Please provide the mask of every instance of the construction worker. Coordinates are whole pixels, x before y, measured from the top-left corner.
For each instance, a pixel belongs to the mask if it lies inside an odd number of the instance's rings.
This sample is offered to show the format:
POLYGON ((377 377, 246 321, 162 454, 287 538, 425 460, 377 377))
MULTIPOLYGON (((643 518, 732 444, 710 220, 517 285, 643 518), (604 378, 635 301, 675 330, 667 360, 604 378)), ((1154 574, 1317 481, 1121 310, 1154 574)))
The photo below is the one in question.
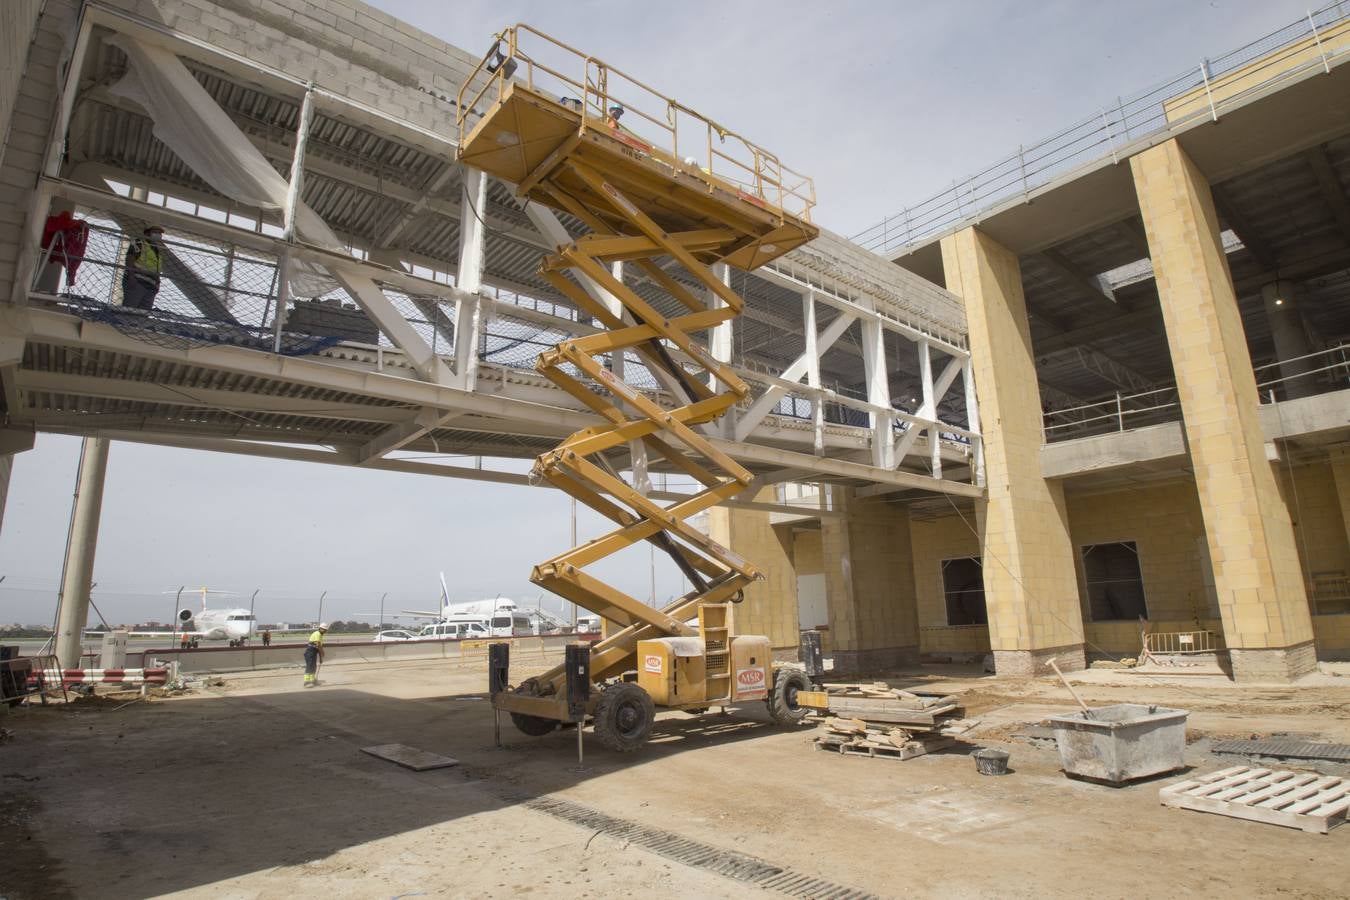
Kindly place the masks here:
POLYGON ((314 631, 310 634, 304 656, 305 664, 304 687, 308 688, 317 685, 317 665, 322 662, 324 654, 323 642, 324 636, 329 627, 327 623, 320 623, 314 631))
POLYGON ((125 259, 125 269, 122 282, 124 308, 149 311, 152 307, 159 288, 162 269, 163 238, 164 228, 152 224, 143 230, 143 238, 132 243, 128 249, 125 259))

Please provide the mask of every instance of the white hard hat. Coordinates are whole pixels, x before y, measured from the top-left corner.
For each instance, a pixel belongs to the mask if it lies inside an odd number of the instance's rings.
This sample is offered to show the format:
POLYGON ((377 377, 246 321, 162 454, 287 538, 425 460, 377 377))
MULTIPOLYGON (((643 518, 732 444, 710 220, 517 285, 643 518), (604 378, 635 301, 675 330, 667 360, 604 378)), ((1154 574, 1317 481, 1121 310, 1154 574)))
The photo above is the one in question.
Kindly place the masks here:
POLYGON ((328 623, 321 623, 316 627, 320 630, 328 630, 330 626, 328 623))

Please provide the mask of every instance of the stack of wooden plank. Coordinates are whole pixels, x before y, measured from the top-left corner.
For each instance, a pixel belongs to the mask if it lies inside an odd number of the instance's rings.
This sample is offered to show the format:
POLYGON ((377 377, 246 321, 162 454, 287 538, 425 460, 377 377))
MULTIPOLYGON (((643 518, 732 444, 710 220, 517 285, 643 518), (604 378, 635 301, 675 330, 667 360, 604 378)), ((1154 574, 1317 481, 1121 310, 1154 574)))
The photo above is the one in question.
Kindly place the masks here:
POLYGON ((937 694, 914 692, 893 688, 883 682, 865 684, 830 685, 824 692, 817 692, 811 705, 827 715, 822 725, 822 734, 814 740, 817 749, 849 754, 905 760, 951 746, 957 736, 975 727, 979 721, 962 718, 963 711, 955 697, 937 694))

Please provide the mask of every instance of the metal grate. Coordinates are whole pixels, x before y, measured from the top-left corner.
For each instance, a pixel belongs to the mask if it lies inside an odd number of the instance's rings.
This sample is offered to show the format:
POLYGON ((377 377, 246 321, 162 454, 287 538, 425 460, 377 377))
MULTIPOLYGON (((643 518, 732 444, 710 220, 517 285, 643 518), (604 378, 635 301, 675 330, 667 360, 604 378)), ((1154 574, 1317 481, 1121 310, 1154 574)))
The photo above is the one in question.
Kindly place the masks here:
POLYGON ((1338 762, 1350 762, 1350 745, 1292 740, 1230 740, 1214 744, 1211 749, 1214 753, 1232 754, 1253 757, 1263 757, 1293 759, 1324 760, 1338 762))
POLYGON ((577 825, 629 841, 669 859, 790 896, 807 897, 817 900, 865 900, 875 895, 807 875, 737 852, 718 848, 668 832, 609 816, 574 802, 550 797, 527 799, 525 806, 577 825))

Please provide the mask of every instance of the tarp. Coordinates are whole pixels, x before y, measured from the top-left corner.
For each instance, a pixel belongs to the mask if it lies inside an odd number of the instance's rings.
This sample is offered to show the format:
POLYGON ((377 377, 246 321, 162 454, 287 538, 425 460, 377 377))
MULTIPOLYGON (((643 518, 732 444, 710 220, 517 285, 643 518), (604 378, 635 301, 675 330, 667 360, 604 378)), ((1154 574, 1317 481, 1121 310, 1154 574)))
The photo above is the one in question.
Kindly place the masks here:
MULTIPOLYGON (((218 193, 245 205, 271 210, 284 208, 289 185, 174 54, 123 35, 115 35, 107 41, 125 52, 130 65, 121 79, 109 88, 112 93, 141 107, 153 122, 153 134, 218 193)), ((289 283, 292 296, 311 297, 322 295, 337 287, 337 283, 319 266, 297 261, 292 265, 289 283)), ((344 245, 318 215, 301 202, 296 212, 297 237, 310 244, 345 253, 344 245)))

